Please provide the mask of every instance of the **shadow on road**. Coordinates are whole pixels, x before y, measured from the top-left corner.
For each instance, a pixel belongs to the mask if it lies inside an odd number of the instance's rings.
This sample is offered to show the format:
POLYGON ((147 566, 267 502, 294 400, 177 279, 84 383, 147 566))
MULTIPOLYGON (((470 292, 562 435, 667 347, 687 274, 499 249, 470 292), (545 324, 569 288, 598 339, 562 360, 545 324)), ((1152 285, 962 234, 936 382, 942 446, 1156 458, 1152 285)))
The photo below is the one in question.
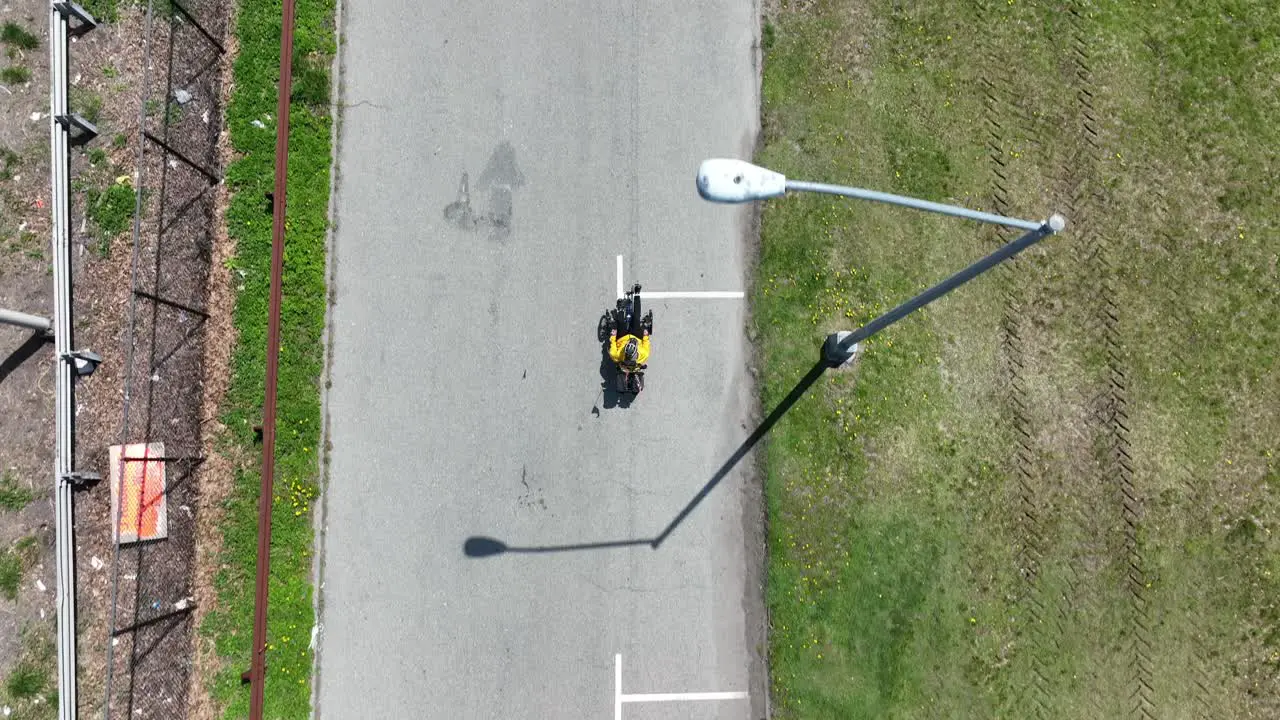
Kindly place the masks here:
POLYGON ((506 553, 546 553, 585 550, 610 549, 630 546, 647 545, 656 550, 733 469, 823 374, 828 366, 820 361, 808 372, 766 418, 741 444, 685 506, 659 534, 652 538, 642 539, 630 539, 588 543, 542 546, 511 546, 499 540, 484 536, 472 536, 465 541, 463 548, 466 555, 473 558, 490 557, 506 553))
POLYGON ((637 539, 548 546, 509 546, 505 543, 496 539, 482 536, 474 536, 467 539, 464 545, 464 553, 469 557, 486 557, 506 553, 544 553, 606 549, 642 545, 653 545, 653 539, 637 539))
POLYGON ((616 388, 616 378, 617 370, 614 363, 608 354, 608 340, 606 339, 603 350, 599 369, 601 378, 601 405, 604 409, 623 408, 629 407, 633 399, 632 395, 619 393, 616 388))
POLYGON ((636 396, 618 392, 616 383, 617 369, 609 355, 610 343, 610 332, 614 325, 614 311, 608 309, 600 318, 597 330, 597 338, 601 343, 601 361, 599 369, 601 380, 602 399, 600 404, 593 408, 593 414, 597 415, 601 405, 605 409, 621 408, 627 409, 636 396))

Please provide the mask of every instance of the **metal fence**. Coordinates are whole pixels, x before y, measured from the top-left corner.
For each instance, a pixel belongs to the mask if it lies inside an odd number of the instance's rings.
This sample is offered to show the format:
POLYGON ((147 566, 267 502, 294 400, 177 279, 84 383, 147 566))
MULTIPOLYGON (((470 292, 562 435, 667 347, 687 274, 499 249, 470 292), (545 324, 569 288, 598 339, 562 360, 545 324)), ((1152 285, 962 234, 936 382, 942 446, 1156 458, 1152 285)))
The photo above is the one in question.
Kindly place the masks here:
POLYGON ((54 311, 52 320, 55 348, 55 459, 54 463, 56 599, 57 629, 58 713, 61 720, 74 720, 77 709, 75 573, 72 493, 76 486, 92 479, 90 475, 76 471, 74 438, 75 380, 78 375, 90 373, 96 366, 96 356, 76 350, 72 333, 72 283, 70 215, 69 147, 96 137, 96 128, 68 110, 68 38, 89 32, 96 26, 92 18, 75 4, 53 1, 50 5, 50 154, 52 228, 51 238, 54 311))
MULTIPOLYGON (((135 218, 120 444, 164 444, 159 458, 119 459, 116 493, 123 497, 130 463, 163 461, 166 528, 161 540, 113 544, 103 718, 181 718, 190 715, 196 644, 195 603, 197 525, 205 511, 196 472, 204 461, 203 388, 208 313, 206 309, 218 215, 216 187, 221 183, 219 144, 223 113, 224 47, 229 3, 213 0, 185 3, 170 0, 149 1, 144 45, 144 78, 139 109, 135 218)), ((128 512, 144 512, 121 502, 113 523, 121 528, 128 512)))

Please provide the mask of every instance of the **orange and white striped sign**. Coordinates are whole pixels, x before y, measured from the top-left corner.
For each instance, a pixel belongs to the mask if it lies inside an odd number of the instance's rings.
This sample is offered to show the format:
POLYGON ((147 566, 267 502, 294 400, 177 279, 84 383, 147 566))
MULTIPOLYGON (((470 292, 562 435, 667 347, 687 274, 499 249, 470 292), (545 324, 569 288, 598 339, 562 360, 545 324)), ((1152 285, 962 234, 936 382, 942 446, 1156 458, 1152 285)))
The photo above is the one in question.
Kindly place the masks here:
POLYGON ((109 449, 112 516, 119 519, 113 534, 115 543, 122 544, 167 538, 167 509, 165 485, 166 481, 163 442, 112 445, 109 449))

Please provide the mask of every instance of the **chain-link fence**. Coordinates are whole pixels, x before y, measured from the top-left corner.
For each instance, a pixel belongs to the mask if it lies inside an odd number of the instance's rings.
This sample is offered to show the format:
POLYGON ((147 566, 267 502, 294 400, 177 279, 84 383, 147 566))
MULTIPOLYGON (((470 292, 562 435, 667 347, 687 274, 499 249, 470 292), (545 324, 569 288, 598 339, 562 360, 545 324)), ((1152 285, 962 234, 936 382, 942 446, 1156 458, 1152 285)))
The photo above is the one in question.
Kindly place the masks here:
POLYGON ((195 601, 197 528, 206 510, 198 480, 206 439, 202 428, 209 286, 218 217, 217 197, 222 169, 219 149, 227 59, 221 40, 226 36, 229 3, 212 0, 152 0, 144 39, 144 76, 139 115, 137 166, 133 181, 137 194, 125 351, 123 414, 119 442, 127 447, 113 458, 100 448, 99 467, 115 466, 98 503, 114 498, 111 521, 120 531, 120 542, 111 545, 108 629, 103 718, 184 718, 190 715, 196 651, 195 601))

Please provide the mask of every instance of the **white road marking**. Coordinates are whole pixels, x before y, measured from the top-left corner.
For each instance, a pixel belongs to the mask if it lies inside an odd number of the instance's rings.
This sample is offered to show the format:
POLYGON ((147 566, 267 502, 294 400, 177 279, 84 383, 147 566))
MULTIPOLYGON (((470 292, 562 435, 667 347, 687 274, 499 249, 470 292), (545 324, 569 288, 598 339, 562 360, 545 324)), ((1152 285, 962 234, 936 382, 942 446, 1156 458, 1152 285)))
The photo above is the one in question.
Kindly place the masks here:
POLYGON ((620 696, 620 702, 624 703, 637 702, 659 702, 680 701, 748 699, 748 693, 740 691, 741 692, 715 692, 693 693, 661 693, 639 694, 625 694, 620 696))
MULTIPOLYGON (((621 654, 615 654, 615 720, 622 720, 622 704, 621 681, 621 654)), ((621 256, 619 256, 619 262, 621 262, 621 256)))
POLYGON ((742 299, 745 294, 741 291, 708 291, 674 292, 661 291, 657 292, 642 291, 640 294, 642 299, 658 300, 665 299, 742 299))
POLYGON ((621 654, 617 653, 615 657, 615 697, 614 701, 615 715, 615 720, 622 720, 622 704, 627 703, 726 700, 741 700, 750 697, 746 691, 722 692, 662 693, 643 693, 623 694, 621 687, 621 654))
MULTIPOLYGON (((745 297, 745 293, 741 291, 691 291, 687 292, 673 291, 642 291, 640 295, 642 299, 658 300, 671 299, 741 299, 745 297)), ((616 255, 616 262, 617 275, 616 286, 617 299, 625 298, 624 283, 624 264, 622 255, 616 255)))

